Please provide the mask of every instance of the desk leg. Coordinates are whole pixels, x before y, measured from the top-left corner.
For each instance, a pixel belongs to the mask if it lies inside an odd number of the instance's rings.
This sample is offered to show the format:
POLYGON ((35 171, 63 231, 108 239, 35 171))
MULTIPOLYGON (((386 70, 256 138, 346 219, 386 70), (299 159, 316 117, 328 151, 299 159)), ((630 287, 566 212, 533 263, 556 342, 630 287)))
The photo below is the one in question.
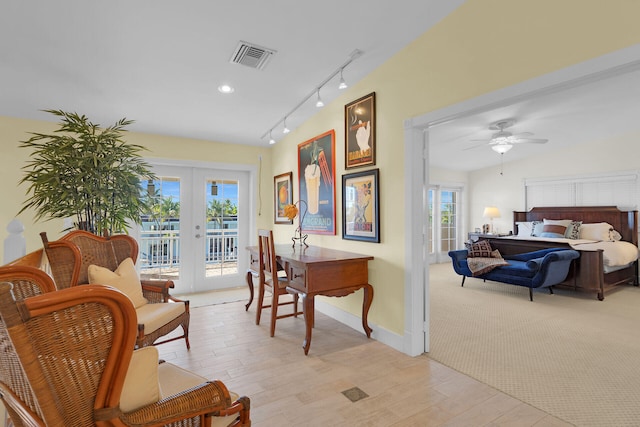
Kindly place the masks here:
POLYGON ((249 301, 248 302, 245 306, 245 311, 248 311, 249 308, 252 303, 254 297, 254 293, 253 276, 253 271, 248 269, 246 279, 247 283, 250 293, 249 301))
POLYGON ((372 303, 374 291, 372 286, 370 284, 366 284, 363 289, 364 289, 363 303, 362 320, 363 328, 368 338, 372 337, 371 336, 372 329, 369 327, 367 318, 368 316, 368 312, 372 303))
POLYGON ((303 313, 304 315, 306 332, 305 337, 303 344, 304 353, 307 355, 309 351, 311 341, 312 329, 314 322, 314 315, 315 311, 314 306, 314 295, 301 294, 302 296, 303 313))

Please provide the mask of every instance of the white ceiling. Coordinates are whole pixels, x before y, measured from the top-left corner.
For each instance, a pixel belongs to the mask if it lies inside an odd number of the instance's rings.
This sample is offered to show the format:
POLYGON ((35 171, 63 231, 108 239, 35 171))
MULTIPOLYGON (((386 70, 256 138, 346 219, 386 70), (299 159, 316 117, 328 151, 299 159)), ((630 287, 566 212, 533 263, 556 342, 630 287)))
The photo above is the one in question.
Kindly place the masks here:
MULTIPOLYGON (((81 0, 3 1, 0 20, 0 115, 54 121, 54 117, 40 110, 61 109, 87 115, 93 122, 108 126, 123 117, 136 120, 130 129, 135 131, 242 144, 267 145, 268 138, 260 139, 266 133, 347 59, 356 48, 365 52, 343 71, 345 80, 353 85, 461 4, 464 0, 403 0, 388 2, 325 0, 321 2, 274 0, 216 0, 115 0, 102 2, 81 0), (262 71, 229 62, 231 55, 241 40, 278 51, 262 71), (224 82, 236 87, 232 95, 221 95, 216 88, 224 82)), ((317 112, 314 97, 286 120, 288 127, 293 129, 317 112)), ((338 75, 320 91, 325 103, 338 95, 338 75)), ((282 137, 282 124, 272 132, 275 139, 282 137)))
POLYGON ((531 138, 549 139, 546 144, 517 144, 503 156, 504 162, 519 160, 532 155, 539 155, 563 148, 640 130, 640 70, 636 67, 623 72, 604 73, 605 77, 593 79, 586 83, 505 106, 447 122, 429 129, 430 165, 452 170, 469 171, 499 165, 501 155, 473 140, 482 139, 489 140, 496 131, 487 129, 490 124, 505 119, 515 118, 516 124, 507 129, 513 133, 532 132, 531 138))

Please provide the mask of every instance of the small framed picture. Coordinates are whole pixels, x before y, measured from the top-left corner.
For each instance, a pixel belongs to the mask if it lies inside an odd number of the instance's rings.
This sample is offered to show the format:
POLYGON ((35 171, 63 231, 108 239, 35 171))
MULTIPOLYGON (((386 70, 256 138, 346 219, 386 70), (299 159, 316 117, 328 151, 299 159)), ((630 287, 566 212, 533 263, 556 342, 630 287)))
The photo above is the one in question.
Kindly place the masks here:
POLYGON ((380 243, 380 225, 379 208, 380 204, 379 195, 379 168, 365 171, 343 175, 342 180, 342 239, 366 241, 380 243))
POLYGON ((275 210, 274 215, 274 224, 291 224, 294 222, 285 216, 284 211, 285 206, 293 203, 293 191, 292 172, 287 172, 274 177, 274 206, 275 210))
POLYGON ((345 169, 358 167, 375 165, 376 137, 376 111, 375 92, 373 92, 346 105, 345 106, 345 169))

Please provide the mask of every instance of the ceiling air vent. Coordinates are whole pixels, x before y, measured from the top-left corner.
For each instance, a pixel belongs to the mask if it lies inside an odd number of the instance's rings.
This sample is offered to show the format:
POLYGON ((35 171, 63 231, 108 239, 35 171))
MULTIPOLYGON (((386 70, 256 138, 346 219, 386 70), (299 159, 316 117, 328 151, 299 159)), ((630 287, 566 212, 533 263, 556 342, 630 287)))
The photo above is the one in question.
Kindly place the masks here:
POLYGON ((240 41, 231 58, 230 62, 239 64, 258 69, 264 69, 272 55, 277 51, 246 42, 240 41))

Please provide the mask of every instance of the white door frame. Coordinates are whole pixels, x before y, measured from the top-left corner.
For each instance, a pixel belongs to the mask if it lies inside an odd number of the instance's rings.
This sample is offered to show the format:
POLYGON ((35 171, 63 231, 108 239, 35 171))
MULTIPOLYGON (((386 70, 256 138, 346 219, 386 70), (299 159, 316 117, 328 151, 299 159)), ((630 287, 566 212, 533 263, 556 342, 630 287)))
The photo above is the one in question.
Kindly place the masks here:
POLYGON ((429 166, 428 157, 429 127, 462 117, 505 106, 530 98, 556 92, 576 86, 640 68, 640 44, 639 44, 577 64, 453 105, 416 117, 405 120, 404 127, 405 171, 405 201, 407 208, 405 212, 405 327, 403 351, 413 356, 429 351, 429 268, 426 256, 428 252, 426 237, 424 230, 424 219, 427 212, 423 189, 429 185, 429 166))

